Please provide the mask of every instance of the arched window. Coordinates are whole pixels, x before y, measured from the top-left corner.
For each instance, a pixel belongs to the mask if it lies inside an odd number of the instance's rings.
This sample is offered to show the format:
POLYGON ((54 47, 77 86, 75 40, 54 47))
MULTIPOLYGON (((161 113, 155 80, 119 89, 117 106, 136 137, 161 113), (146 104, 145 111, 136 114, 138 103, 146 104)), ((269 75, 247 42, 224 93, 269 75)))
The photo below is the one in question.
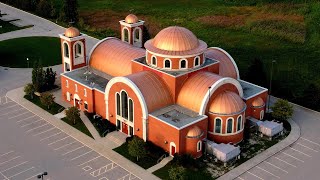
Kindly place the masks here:
POLYGON ((227 118, 227 133, 232 133, 233 125, 233 119, 229 118, 228 120, 227 118))
POLYGON ((75 55, 76 59, 77 57, 81 57, 82 55, 82 45, 80 43, 76 43, 75 46, 75 55))
POLYGON ((195 68, 196 67, 200 65, 200 59, 198 55, 196 58, 195 56, 194 63, 195 68))
POLYGON ((221 133, 222 121, 220 118, 216 118, 215 120, 215 124, 214 131, 216 133, 221 133))
POLYGON ((129 42, 129 33, 128 29, 124 28, 123 31, 123 41, 129 42))
POLYGON ((240 115, 237 120, 237 131, 240 131, 242 128, 242 115, 240 115))
POLYGON ((185 60, 181 60, 180 63, 180 68, 183 69, 187 68, 187 61, 185 60))
POLYGON ((260 113, 260 119, 261 121, 264 117, 264 111, 263 109, 260 113))
POLYGON ((121 111, 120 108, 121 110, 120 105, 120 97, 119 93, 116 93, 116 101, 117 105, 116 103, 117 109, 117 115, 121 116, 119 115, 121 115, 121 111))
POLYGON ((122 117, 126 119, 128 119, 128 97, 126 92, 124 91, 122 91, 121 94, 121 107, 122 117))
POLYGON ((171 61, 167 59, 166 61, 165 59, 165 63, 163 64, 165 64, 164 68, 171 68, 171 61))
POLYGON ((69 58, 69 47, 67 43, 65 43, 63 44, 64 48, 64 57, 69 58))
POLYGON ((141 29, 139 28, 135 28, 134 33, 134 42, 141 42, 141 29))
POLYGON ((152 56, 151 60, 151 64, 155 66, 157 65, 157 60, 155 56, 152 56))
POLYGON ((132 122, 133 122, 133 103, 132 99, 129 99, 129 121, 132 122))
POLYGON ((202 149, 202 145, 201 141, 198 141, 197 144, 197 152, 201 151, 202 149))

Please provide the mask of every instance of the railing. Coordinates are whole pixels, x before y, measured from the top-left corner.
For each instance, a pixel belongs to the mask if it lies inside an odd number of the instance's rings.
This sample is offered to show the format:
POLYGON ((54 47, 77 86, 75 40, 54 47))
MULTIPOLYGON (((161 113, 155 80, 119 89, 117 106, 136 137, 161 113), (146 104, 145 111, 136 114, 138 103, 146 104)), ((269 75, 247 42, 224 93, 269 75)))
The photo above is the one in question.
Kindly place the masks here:
POLYGON ((157 160, 157 164, 161 162, 165 157, 166 159, 166 154, 164 154, 157 160))

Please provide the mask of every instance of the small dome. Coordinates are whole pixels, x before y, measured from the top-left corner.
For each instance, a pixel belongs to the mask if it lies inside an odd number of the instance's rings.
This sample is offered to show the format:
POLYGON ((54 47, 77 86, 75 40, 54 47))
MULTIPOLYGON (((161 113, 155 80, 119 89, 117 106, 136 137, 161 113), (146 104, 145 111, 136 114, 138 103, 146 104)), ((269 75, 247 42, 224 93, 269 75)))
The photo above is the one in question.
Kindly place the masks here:
POLYGON ((262 98, 260 97, 256 98, 252 103, 252 107, 263 107, 265 104, 262 98))
POLYGON ((197 138, 201 137, 203 133, 201 129, 197 126, 195 126, 189 130, 187 134, 187 138, 197 138))
POLYGON ((137 16, 133 14, 130 14, 125 18, 125 22, 131 24, 139 22, 138 21, 138 17, 137 16))
POLYGON ((201 53, 205 51, 207 47, 206 43, 198 39, 197 38, 191 31, 183 27, 173 26, 166 28, 162 30, 156 35, 154 39, 148 40, 145 44, 145 48, 152 52, 165 55, 172 55, 177 56, 194 54, 201 53))
POLYGON ((74 27, 70 27, 66 29, 64 35, 70 38, 76 37, 80 35, 80 31, 76 28, 74 27))
POLYGON ((229 115, 239 113, 245 110, 246 106, 245 104, 238 94, 235 93, 230 91, 225 91, 223 92, 222 92, 214 98, 212 102, 209 107, 209 112, 222 115, 229 115))

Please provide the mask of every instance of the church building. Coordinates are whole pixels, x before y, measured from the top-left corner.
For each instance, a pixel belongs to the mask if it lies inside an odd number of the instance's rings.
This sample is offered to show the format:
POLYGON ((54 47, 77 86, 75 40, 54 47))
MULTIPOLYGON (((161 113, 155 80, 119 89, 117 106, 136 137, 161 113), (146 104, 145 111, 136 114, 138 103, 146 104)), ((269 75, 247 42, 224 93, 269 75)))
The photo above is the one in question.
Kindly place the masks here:
POLYGON ((87 57, 85 35, 73 27, 68 28, 64 33, 60 34, 63 71, 61 75, 61 86, 63 99, 81 110, 97 114, 116 125, 121 132, 129 136, 136 135, 145 141, 149 141, 162 148, 172 156, 176 153, 183 154, 187 153, 196 158, 202 155, 203 140, 207 140, 219 143, 232 143, 237 144, 243 140, 244 126, 247 118, 263 119, 268 90, 240 79, 238 67, 230 54, 218 47, 208 47, 206 43, 198 38, 189 30, 183 27, 173 26, 161 30, 153 39, 143 42, 143 35, 144 21, 140 20, 135 15, 131 14, 124 19, 120 21, 121 33, 121 39, 113 37, 108 37, 98 42, 91 50, 87 57))

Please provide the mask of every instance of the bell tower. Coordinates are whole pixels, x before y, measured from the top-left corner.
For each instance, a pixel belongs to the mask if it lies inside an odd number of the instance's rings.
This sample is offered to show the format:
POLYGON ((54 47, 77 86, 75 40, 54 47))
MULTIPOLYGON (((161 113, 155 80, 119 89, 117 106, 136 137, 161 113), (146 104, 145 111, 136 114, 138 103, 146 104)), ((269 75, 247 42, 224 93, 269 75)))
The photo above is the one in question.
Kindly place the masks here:
POLYGON ((65 34, 59 34, 61 41, 62 65, 63 63, 63 72, 71 71, 75 69, 83 67, 87 65, 86 58, 86 50, 85 37, 83 33, 82 35, 78 29, 73 27, 69 27, 64 33, 65 34))
POLYGON ((133 14, 129 14, 124 20, 119 21, 121 26, 121 40, 130 44, 136 47, 142 47, 143 45, 143 35, 144 21, 138 19, 138 17, 133 14))

